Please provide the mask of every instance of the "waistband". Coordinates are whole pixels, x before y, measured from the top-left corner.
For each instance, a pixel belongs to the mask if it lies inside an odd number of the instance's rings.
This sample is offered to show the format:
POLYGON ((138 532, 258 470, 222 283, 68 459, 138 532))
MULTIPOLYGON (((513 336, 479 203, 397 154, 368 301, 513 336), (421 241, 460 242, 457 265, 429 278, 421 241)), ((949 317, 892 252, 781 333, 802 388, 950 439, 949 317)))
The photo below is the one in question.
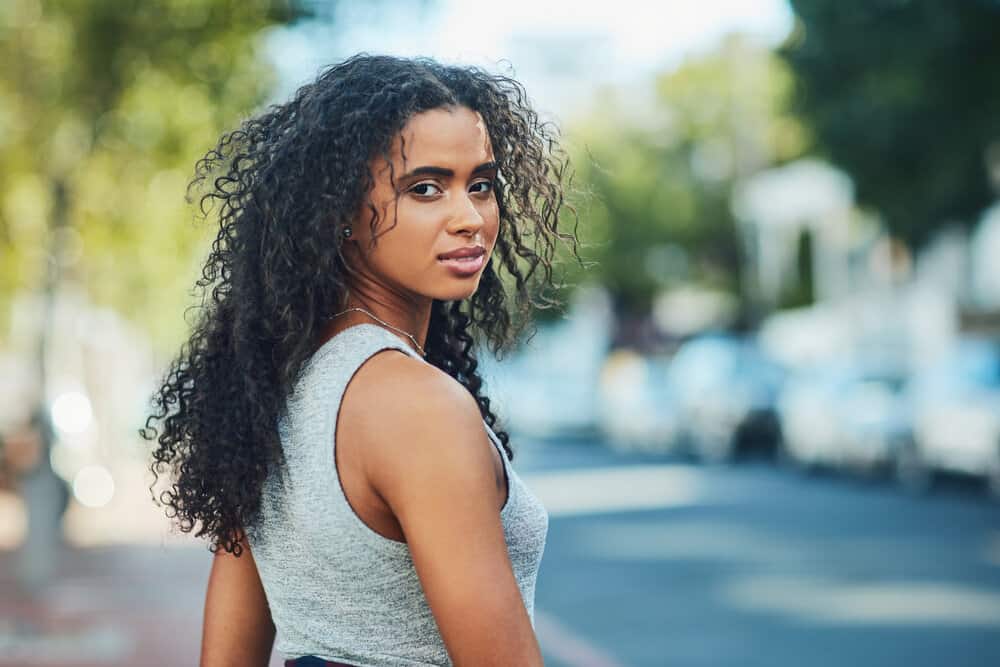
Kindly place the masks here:
POLYGON ((284 663, 285 667, 354 667, 345 663, 327 660, 314 656, 303 656, 298 658, 286 660, 284 663))

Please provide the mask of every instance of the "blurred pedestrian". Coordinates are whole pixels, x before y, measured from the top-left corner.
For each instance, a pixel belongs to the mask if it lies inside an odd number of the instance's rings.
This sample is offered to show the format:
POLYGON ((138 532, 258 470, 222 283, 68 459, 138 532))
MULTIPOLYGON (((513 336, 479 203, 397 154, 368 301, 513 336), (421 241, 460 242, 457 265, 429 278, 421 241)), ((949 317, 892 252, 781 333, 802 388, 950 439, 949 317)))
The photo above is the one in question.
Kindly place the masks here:
POLYGON ((18 585, 25 591, 36 594, 50 584, 57 566, 59 549, 62 545, 61 521, 71 499, 68 484, 53 471, 46 443, 53 441, 52 426, 46 407, 38 407, 30 416, 29 420, 11 431, 7 436, 2 455, 14 476, 13 483, 27 510, 27 529, 19 548, 16 568, 18 585))
POLYGON ((539 120, 519 83, 507 77, 433 61, 360 54, 328 69, 285 104, 271 107, 223 137, 198 165, 193 190, 204 187, 199 204, 218 215, 220 228, 199 282, 206 294, 195 329, 156 394, 156 410, 142 435, 155 442, 153 472, 175 474, 160 498, 184 530, 209 539, 216 554, 207 591, 202 665, 266 665, 275 639, 288 664, 411 665, 541 665, 533 625, 534 590, 548 525, 548 513, 511 467, 513 451, 482 390, 473 344, 482 337, 495 352, 512 342, 531 307, 547 305, 534 288, 552 285, 552 256, 564 240, 575 254, 576 238, 558 227, 567 164, 554 127, 539 120))
POLYGON ((40 461, 42 446, 42 441, 37 429, 29 424, 21 424, 10 428, 6 433, 0 431, 0 489, 14 489, 16 485, 16 480, 34 470, 40 461))

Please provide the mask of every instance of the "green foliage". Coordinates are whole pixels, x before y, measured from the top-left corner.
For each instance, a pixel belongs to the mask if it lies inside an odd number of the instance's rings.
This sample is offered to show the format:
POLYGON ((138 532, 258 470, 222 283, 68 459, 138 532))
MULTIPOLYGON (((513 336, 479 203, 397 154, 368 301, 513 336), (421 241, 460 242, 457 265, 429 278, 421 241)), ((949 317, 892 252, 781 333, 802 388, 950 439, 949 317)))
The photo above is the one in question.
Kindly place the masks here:
POLYGON ((879 209, 892 233, 919 246, 940 226, 956 220, 967 223, 994 199, 986 168, 987 153, 1000 151, 1000 88, 996 85, 1000 64, 1000 3, 988 0, 941 2, 937 0, 873 0, 862 3, 847 3, 836 0, 791 0, 798 23, 782 52, 801 84, 796 106, 815 129, 817 139, 830 159, 854 178, 860 203, 879 209))
POLYGON ((690 281, 739 293, 740 242, 729 204, 733 183, 759 169, 801 156, 810 139, 800 124, 786 110, 792 79, 784 64, 765 50, 734 36, 718 50, 659 77, 652 91, 603 91, 596 112, 571 129, 578 180, 591 196, 581 208, 581 225, 587 258, 597 264, 587 275, 609 287, 621 312, 646 313, 656 293, 666 287, 690 281))
POLYGON ((273 79, 260 54, 260 31, 302 14, 289 0, 8 0, 0 5, 0 176, 0 319, 7 313, 14 293, 35 291, 43 284, 52 231, 53 193, 62 187, 68 193, 67 226, 64 230, 63 278, 82 284, 95 302, 114 306, 144 325, 160 346, 172 346, 184 333, 178 314, 190 301, 185 295, 195 279, 200 261, 194 250, 206 248, 214 230, 192 224, 192 211, 184 202, 185 185, 195 161, 235 119, 262 103, 273 79))

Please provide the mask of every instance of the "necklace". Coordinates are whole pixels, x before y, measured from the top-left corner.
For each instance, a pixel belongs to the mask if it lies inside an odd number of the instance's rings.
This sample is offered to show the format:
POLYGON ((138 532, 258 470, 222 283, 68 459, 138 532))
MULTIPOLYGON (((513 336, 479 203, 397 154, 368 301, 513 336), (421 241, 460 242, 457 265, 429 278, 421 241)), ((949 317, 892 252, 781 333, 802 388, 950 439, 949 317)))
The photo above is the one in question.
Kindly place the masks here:
POLYGON ((420 353, 422 357, 426 356, 424 349, 418 344, 415 338, 411 334, 384 321, 365 309, 358 307, 352 307, 337 313, 329 317, 331 320, 344 314, 354 311, 362 312, 370 317, 383 326, 394 331, 404 335, 410 340, 420 353))

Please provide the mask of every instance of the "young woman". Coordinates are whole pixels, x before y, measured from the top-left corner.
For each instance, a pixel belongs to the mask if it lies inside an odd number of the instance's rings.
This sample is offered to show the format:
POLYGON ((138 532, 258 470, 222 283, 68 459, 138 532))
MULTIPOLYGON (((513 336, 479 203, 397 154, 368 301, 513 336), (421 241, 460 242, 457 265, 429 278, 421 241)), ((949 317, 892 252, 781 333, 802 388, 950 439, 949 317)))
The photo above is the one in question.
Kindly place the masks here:
POLYGON ((173 473, 173 484, 159 496, 182 529, 210 539, 215 555, 206 598, 202 666, 267 665, 276 631, 278 649, 291 664, 404 665, 539 665, 542 659, 533 629, 533 597, 548 524, 548 514, 511 468, 512 450, 482 391, 472 343, 479 333, 497 353, 513 340, 528 308, 548 304, 532 283, 552 284, 551 259, 562 240, 576 253, 576 237, 559 229, 566 162, 554 129, 538 120, 518 82, 473 68, 443 66, 432 60, 360 55, 328 69, 286 104, 274 107, 230 133, 199 163, 194 186, 209 185, 201 200, 203 211, 216 205, 221 227, 198 284, 206 294, 194 332, 166 376, 142 435, 155 443, 153 474, 173 473))

